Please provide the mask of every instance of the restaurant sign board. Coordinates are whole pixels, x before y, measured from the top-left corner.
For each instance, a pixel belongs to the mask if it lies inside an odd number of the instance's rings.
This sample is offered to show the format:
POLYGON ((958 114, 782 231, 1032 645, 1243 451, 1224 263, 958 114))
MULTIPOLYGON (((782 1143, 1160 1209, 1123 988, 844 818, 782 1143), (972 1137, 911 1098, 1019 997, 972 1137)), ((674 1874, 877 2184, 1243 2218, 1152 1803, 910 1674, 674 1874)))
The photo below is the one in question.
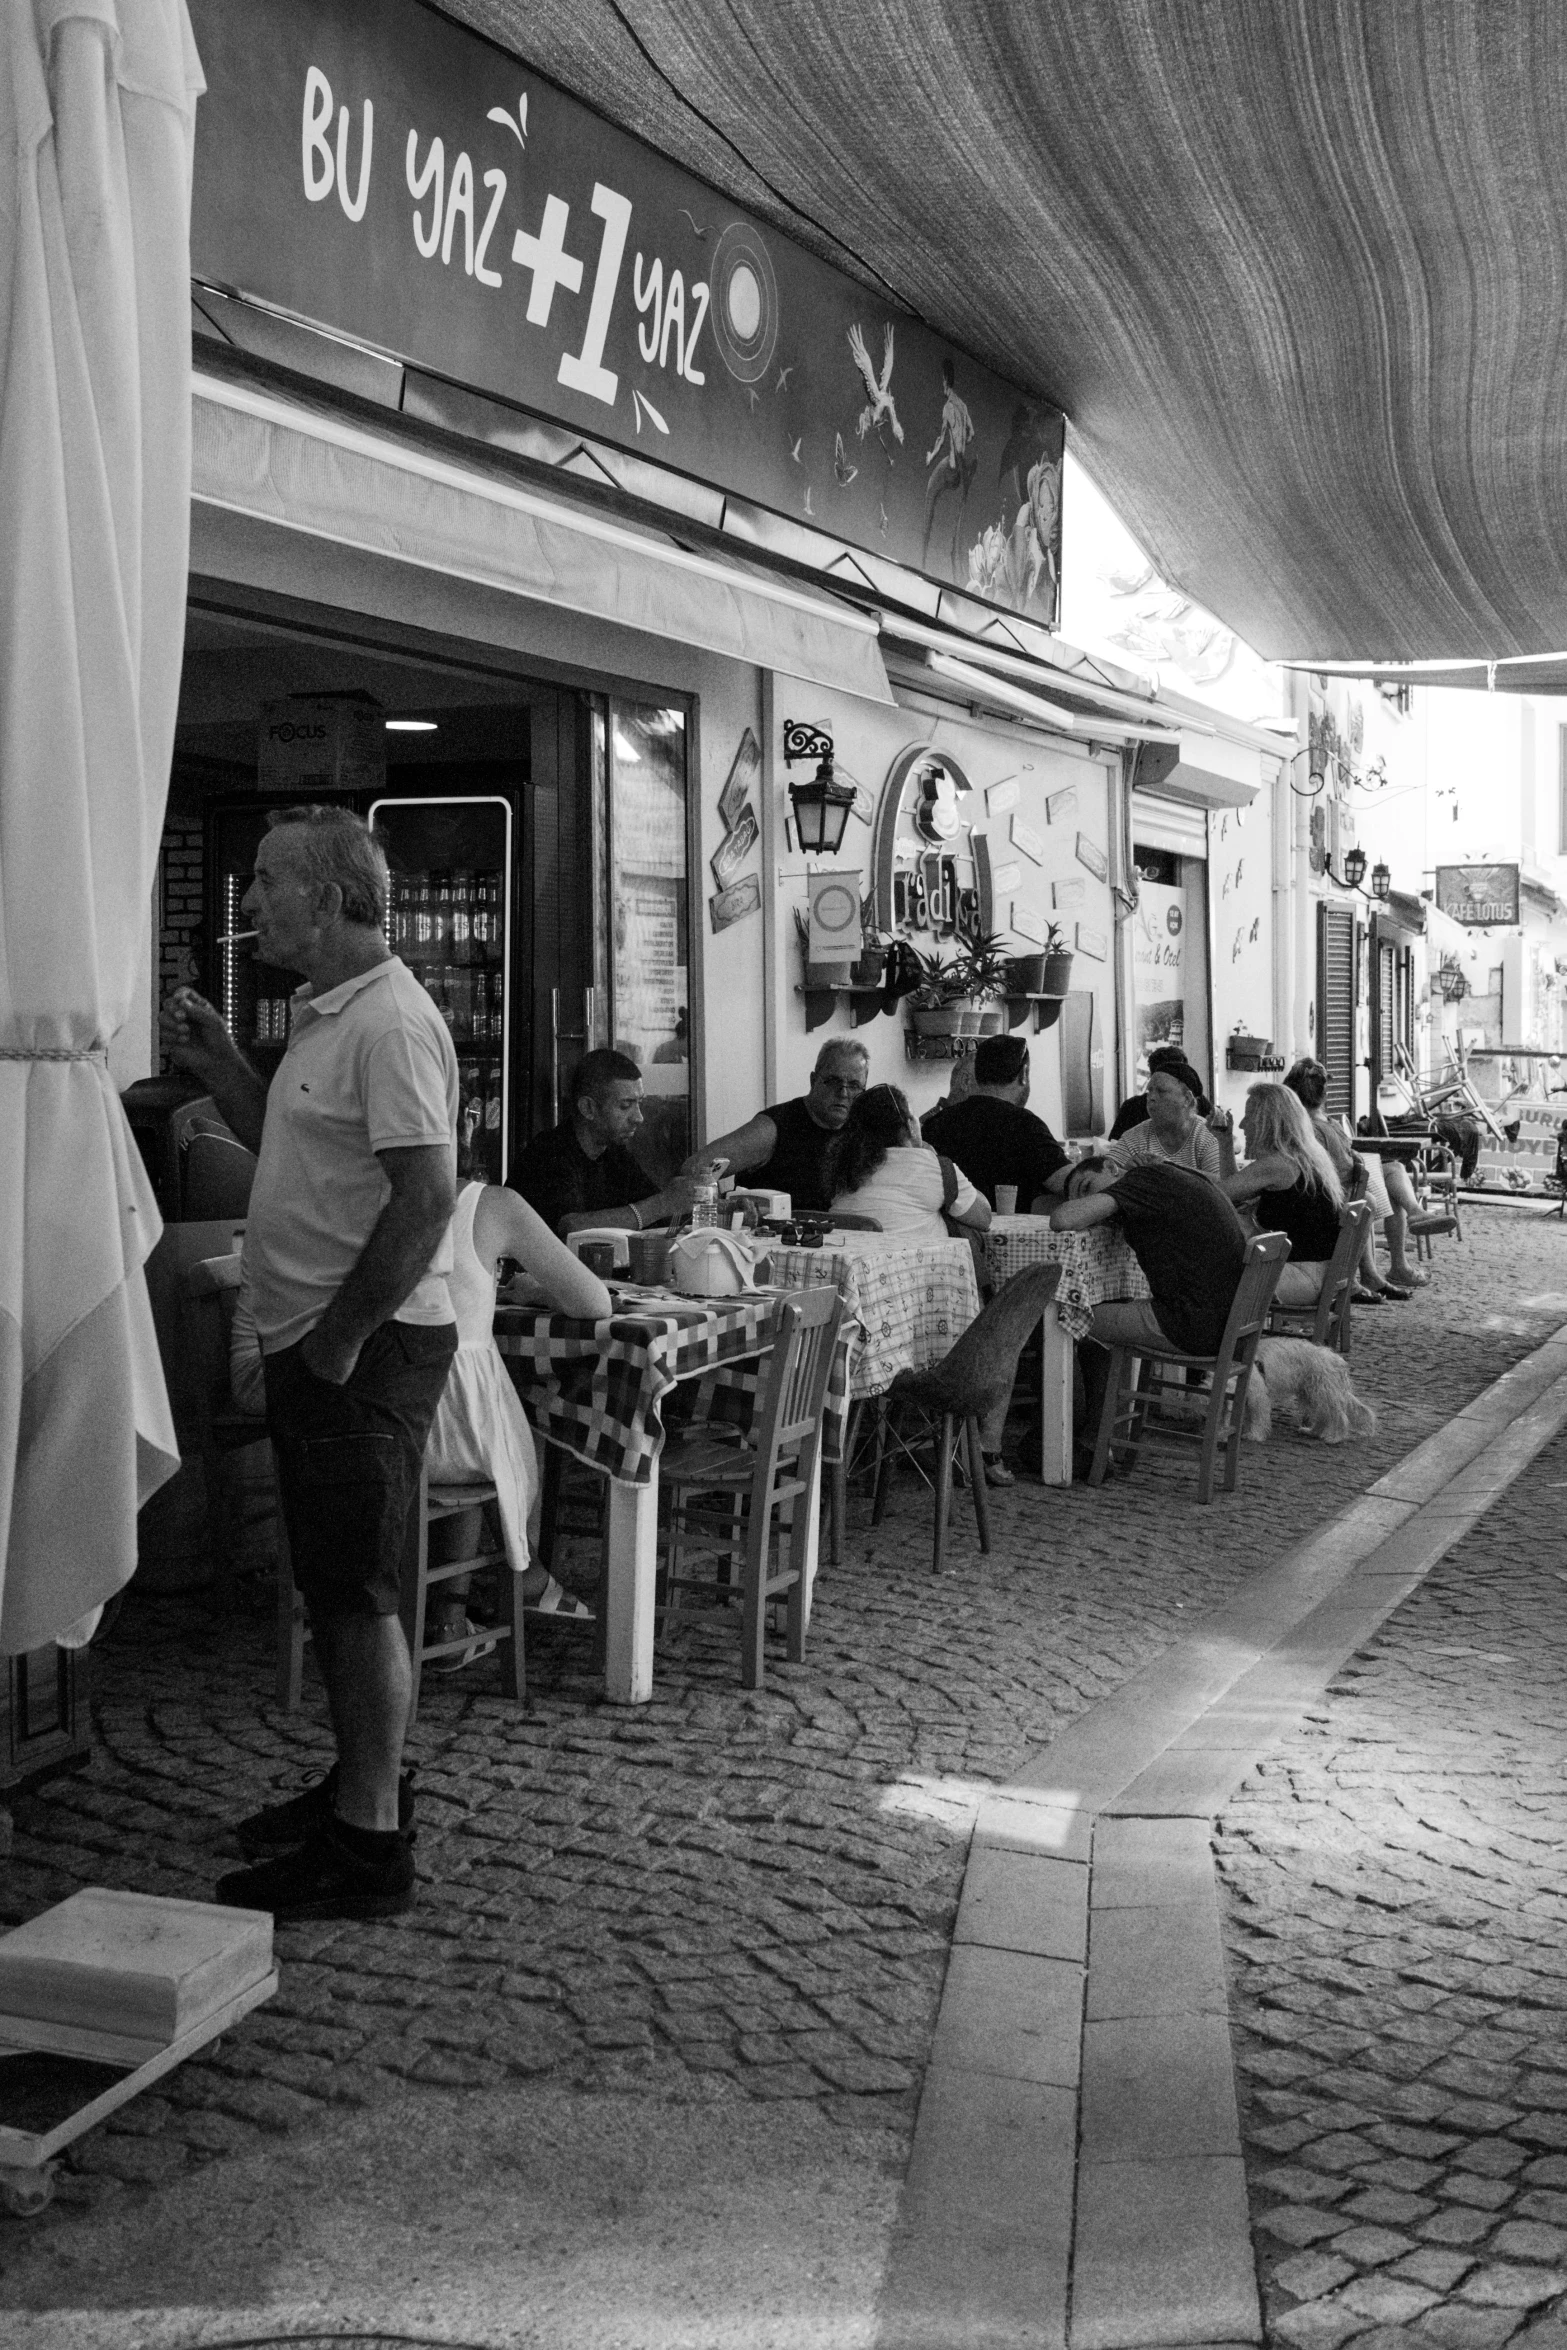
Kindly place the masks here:
POLYGON ((815 258, 480 36, 413 0, 190 0, 207 88, 198 110, 191 257, 197 282, 262 302, 710 485, 1048 624, 1058 614, 1064 419, 862 285, 815 258))
POLYGON ((1517 925, 1520 920, 1520 867, 1515 864, 1476 864, 1441 866, 1435 869, 1435 893, 1437 908, 1462 925, 1480 927, 1517 925))

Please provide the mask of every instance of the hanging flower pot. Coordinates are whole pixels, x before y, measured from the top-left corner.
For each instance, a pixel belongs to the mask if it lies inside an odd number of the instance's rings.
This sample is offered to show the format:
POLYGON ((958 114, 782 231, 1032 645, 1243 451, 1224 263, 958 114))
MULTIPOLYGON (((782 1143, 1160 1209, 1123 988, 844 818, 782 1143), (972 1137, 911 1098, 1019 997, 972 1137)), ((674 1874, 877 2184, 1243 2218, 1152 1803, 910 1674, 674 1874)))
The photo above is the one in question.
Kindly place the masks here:
POLYGON ((912 1009, 912 1017, 915 1033, 924 1036, 954 1037, 962 1034, 964 1007, 956 1002, 948 1004, 917 1006, 912 1009))

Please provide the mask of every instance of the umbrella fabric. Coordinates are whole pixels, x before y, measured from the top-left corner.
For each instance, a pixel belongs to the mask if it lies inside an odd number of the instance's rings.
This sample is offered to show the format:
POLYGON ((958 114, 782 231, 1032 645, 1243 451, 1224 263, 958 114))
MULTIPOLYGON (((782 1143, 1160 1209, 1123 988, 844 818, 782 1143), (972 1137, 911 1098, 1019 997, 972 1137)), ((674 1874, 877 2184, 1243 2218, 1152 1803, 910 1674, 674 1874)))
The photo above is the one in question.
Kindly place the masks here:
POLYGON ((890 296, 1016 381, 1065 407, 1079 456, 1163 575, 1269 657, 1411 659, 1553 652, 1567 645, 1567 507, 1559 409, 1567 319, 1567 11, 1558 0, 868 0, 719 0, 439 0, 446 12, 476 26, 744 204, 863 279, 868 311, 890 296))
POLYGON ((189 496, 188 216, 198 65, 183 0, 10 0, 0 31, 0 1650, 17 1654, 80 1628, 135 1568, 137 1509, 179 1460, 141 1267, 161 1231, 155 1205, 106 1067, 106 1043, 125 1022, 145 941, 174 731, 183 628, 189 496))

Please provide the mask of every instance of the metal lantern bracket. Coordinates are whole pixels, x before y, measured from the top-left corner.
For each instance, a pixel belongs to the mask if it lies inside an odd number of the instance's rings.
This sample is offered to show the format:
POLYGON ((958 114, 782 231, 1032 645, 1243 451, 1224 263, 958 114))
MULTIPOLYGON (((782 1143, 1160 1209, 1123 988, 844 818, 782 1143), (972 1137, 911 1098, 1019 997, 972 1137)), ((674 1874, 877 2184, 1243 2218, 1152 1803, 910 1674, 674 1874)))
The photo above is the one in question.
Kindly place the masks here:
POLYGON ((798 761, 832 761, 834 753, 833 736, 828 730, 808 722, 786 721, 783 727, 783 754, 786 767, 792 767, 798 761))

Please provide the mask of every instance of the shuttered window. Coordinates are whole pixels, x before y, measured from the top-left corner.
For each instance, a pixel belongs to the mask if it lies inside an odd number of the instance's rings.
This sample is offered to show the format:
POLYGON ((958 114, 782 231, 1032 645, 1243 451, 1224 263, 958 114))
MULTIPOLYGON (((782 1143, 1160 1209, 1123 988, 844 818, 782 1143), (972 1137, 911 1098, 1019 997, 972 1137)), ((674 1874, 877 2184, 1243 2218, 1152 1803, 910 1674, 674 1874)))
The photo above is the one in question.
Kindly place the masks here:
POLYGON ((1330 1114, 1353 1116, 1353 1071, 1355 1024, 1355 945, 1353 912, 1322 904, 1318 914, 1317 1055, 1327 1071, 1326 1108, 1330 1114))

